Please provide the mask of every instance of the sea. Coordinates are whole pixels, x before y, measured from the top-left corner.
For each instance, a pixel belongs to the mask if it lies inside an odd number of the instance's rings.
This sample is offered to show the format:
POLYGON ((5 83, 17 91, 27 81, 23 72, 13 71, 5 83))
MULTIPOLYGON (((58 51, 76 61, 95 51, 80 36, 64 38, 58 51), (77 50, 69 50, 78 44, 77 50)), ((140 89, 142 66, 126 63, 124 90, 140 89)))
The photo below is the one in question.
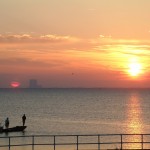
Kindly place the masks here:
POLYGON ((4 133, 0 133, 0 137, 12 136, 31 135, 59 135, 102 134, 150 134, 150 89, 118 88, 52 88, 23 89, 0 89, 0 121, 1 125, 4 125, 5 120, 8 116, 10 123, 10 127, 22 125, 22 117, 25 113, 27 118, 25 124, 27 127, 23 133, 8 133, 7 135, 4 133))

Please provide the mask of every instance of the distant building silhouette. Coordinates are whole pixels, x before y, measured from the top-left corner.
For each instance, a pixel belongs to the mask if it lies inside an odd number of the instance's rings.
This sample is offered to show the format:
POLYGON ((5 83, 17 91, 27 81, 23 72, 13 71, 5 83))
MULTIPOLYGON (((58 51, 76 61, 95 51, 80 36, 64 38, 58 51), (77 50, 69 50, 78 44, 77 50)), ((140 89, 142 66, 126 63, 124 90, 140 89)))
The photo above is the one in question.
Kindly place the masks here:
POLYGON ((35 79, 30 79, 29 82, 29 88, 41 88, 41 85, 39 85, 37 80, 35 79))

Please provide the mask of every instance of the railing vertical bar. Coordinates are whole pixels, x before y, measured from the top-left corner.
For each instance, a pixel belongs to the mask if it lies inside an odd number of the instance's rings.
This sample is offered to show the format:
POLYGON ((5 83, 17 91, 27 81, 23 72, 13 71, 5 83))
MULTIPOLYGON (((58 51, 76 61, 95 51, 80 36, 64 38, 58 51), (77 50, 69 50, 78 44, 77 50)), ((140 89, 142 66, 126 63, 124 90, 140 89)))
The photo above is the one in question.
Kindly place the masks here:
POLYGON ((55 146, 56 140, 55 135, 54 137, 54 150, 55 150, 55 146))
POLYGON ((141 134, 141 146, 142 150, 143 150, 143 134, 141 134))
POLYGON ((34 134, 32 137, 32 150, 34 150, 34 134))
POLYGON ((10 136, 9 138, 9 150, 10 150, 11 145, 10 144, 10 136))
POLYGON ((100 135, 98 135, 98 150, 100 150, 100 135))
POLYGON ((78 150, 78 144, 79 140, 78 142, 79 138, 77 134, 77 150, 78 150))
POLYGON ((123 135, 121 133, 121 150, 122 150, 123 146, 123 136, 122 138, 123 135))

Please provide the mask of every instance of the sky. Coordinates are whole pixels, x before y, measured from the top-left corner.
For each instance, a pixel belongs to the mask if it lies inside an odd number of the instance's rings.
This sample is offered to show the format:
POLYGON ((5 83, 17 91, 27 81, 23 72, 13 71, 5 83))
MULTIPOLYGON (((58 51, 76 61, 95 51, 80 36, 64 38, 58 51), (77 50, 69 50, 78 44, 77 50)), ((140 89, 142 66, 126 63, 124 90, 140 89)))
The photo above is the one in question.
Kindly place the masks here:
POLYGON ((21 88, 25 88, 29 86, 29 79, 37 79, 38 83, 46 88, 49 87, 136 87, 141 88, 146 87, 150 87, 150 17, 150 0, 0 0, 0 88, 4 88, 11 87, 11 82, 18 82, 21 88))

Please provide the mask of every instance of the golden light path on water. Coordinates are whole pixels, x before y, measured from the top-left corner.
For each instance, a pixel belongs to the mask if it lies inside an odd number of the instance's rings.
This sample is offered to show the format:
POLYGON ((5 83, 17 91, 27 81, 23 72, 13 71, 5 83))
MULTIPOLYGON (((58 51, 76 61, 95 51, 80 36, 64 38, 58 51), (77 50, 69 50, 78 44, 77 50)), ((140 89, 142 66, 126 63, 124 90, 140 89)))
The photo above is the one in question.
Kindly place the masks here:
MULTIPOLYGON (((142 134, 143 132, 142 116, 142 112, 141 108, 140 101, 139 97, 137 93, 133 93, 128 101, 127 108, 127 134, 142 134)), ((133 135, 135 136, 127 136, 127 137, 126 141, 131 142, 141 142, 141 136, 137 135, 133 135)), ((129 145, 128 143, 127 148, 132 149, 141 149, 142 147, 141 143, 134 143, 130 144, 129 145)))

